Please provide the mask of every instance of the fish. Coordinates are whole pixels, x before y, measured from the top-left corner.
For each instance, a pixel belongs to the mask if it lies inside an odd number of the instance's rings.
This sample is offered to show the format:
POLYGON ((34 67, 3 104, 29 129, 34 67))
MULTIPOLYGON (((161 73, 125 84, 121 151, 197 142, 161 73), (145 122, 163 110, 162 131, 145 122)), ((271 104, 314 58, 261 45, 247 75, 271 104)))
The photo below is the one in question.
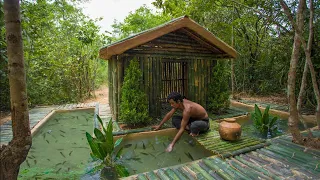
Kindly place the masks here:
POLYGON ((185 151, 185 153, 187 156, 188 157, 193 161, 194 161, 194 159, 190 153, 188 152, 186 153, 185 151))
POLYGON ((144 155, 149 155, 147 153, 141 152, 140 153, 144 155))
POLYGON ((56 172, 56 173, 60 173, 58 172, 63 168, 59 168, 56 172))
POLYGON ((64 135, 60 134, 60 136, 65 137, 64 135))
POLYGON ((61 164, 63 163, 57 163, 55 166, 55 167, 61 164))
POLYGON ((46 135, 46 133, 44 133, 42 134, 44 139, 45 139, 46 135))
POLYGON ((156 156, 150 153, 150 155, 154 157, 156 160, 156 156))
POLYGON ((62 165, 66 163, 68 161, 64 161, 62 164, 62 165))
POLYGON ((179 157, 178 162, 181 163, 181 158, 180 159, 179 157))
POLYGON ((65 133, 67 132, 60 130, 59 129, 60 132, 65 133))
POLYGON ((48 159, 46 160, 50 161, 50 159, 48 159))
POLYGON ((69 155, 70 157, 73 151, 70 151, 69 155))
POLYGON ((47 140, 46 141, 49 145, 49 141, 47 140))
POLYGON ((128 148, 132 146, 132 144, 128 144, 124 145, 124 148, 128 148))
POLYGON ((60 150, 60 154, 65 158, 65 156, 60 150))
POLYGON ((164 153, 164 151, 161 152, 155 155, 158 156, 164 153))
POLYGON ((28 156, 29 159, 33 159, 33 157, 32 156, 28 156))
POLYGON ((29 160, 26 160, 27 166, 30 167, 30 165, 28 161, 29 160))
POLYGON ((36 159, 34 159, 34 163, 36 166, 37 162, 36 159))
POLYGON ((144 142, 143 143, 143 149, 146 149, 144 142))
POLYGON ((67 171, 70 171, 70 167, 68 167, 67 171))

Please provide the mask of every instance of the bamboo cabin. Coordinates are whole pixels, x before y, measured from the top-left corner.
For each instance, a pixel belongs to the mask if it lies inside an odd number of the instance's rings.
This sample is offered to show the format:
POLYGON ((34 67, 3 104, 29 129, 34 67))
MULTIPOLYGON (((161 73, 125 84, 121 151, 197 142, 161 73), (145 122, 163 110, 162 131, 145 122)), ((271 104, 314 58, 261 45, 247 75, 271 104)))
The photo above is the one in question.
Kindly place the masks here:
POLYGON ((236 58, 237 53, 234 49, 207 30, 188 17, 184 16, 170 21, 157 27, 142 32, 104 47, 100 49, 99 54, 100 58, 108 60, 109 101, 113 118, 118 119, 118 115, 120 106, 121 89, 123 82, 126 69, 129 65, 130 61, 135 58, 139 60, 141 70, 143 73, 142 89, 147 93, 149 104, 149 114, 154 117, 159 117, 167 97, 170 92, 175 91, 179 92, 187 98, 200 104, 206 108, 208 83, 215 80, 211 78, 211 70, 218 59, 225 59, 236 58))

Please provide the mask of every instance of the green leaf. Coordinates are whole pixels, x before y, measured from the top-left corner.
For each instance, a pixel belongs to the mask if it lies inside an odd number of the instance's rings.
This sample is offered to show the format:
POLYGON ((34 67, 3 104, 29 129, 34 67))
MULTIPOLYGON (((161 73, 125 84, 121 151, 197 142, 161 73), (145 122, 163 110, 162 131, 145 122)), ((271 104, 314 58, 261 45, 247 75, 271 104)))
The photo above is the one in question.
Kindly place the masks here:
POLYGON ((114 145, 113 142, 113 133, 112 135, 113 127, 112 120, 111 117, 108 123, 106 134, 106 138, 108 145, 108 153, 111 154, 113 150, 114 145))
POLYGON ((97 117, 97 118, 100 124, 103 129, 104 133, 107 134, 107 132, 103 124, 102 120, 98 114, 97 117))
POLYGON ((87 140, 90 146, 92 152, 94 156, 98 157, 98 158, 103 160, 104 158, 101 153, 100 153, 98 144, 94 142, 95 140, 87 131, 86 134, 87 140))
POLYGON ((106 141, 105 137, 101 131, 99 129, 95 128, 94 129, 94 133, 96 137, 99 141, 104 142, 106 141))

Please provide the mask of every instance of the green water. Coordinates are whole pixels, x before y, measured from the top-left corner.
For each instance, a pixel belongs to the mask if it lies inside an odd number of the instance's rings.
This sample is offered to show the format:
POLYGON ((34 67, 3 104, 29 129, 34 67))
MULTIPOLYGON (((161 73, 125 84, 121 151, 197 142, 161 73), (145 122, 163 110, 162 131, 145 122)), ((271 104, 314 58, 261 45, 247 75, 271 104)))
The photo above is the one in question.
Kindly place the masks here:
POLYGON ((21 166, 18 179, 48 179, 52 178, 57 179, 78 179, 84 172, 84 170, 90 159, 90 150, 86 140, 85 131, 92 132, 94 120, 94 111, 93 109, 81 110, 63 112, 58 112, 52 115, 48 120, 33 137, 32 146, 25 162, 21 166))
POLYGON ((165 150, 171 142, 176 134, 177 130, 172 130, 164 132, 159 131, 155 132, 137 135, 131 134, 125 137, 121 145, 123 148, 122 157, 120 162, 125 166, 131 175, 143 172, 150 171, 161 168, 180 164, 196 160, 213 155, 212 152, 207 150, 202 146, 193 138, 186 133, 184 133, 174 147, 173 152, 165 152, 165 150))

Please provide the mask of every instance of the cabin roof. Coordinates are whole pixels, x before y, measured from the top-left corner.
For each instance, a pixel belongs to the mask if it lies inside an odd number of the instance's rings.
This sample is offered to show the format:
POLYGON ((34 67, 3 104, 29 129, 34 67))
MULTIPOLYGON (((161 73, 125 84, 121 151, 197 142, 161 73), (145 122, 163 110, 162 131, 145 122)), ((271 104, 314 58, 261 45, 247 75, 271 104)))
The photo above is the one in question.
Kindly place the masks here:
POLYGON ((108 45, 100 49, 99 54, 100 58, 108 60, 111 56, 115 55, 119 55, 128 50, 148 42, 158 38, 166 34, 170 33, 179 29, 183 29, 186 33, 189 36, 197 41, 202 44, 209 49, 219 49, 219 51, 223 52, 223 56, 220 57, 229 58, 236 58, 237 54, 236 50, 224 42, 209 31, 191 19, 187 16, 184 16, 177 18, 156 27, 146 30, 123 39, 108 45))

